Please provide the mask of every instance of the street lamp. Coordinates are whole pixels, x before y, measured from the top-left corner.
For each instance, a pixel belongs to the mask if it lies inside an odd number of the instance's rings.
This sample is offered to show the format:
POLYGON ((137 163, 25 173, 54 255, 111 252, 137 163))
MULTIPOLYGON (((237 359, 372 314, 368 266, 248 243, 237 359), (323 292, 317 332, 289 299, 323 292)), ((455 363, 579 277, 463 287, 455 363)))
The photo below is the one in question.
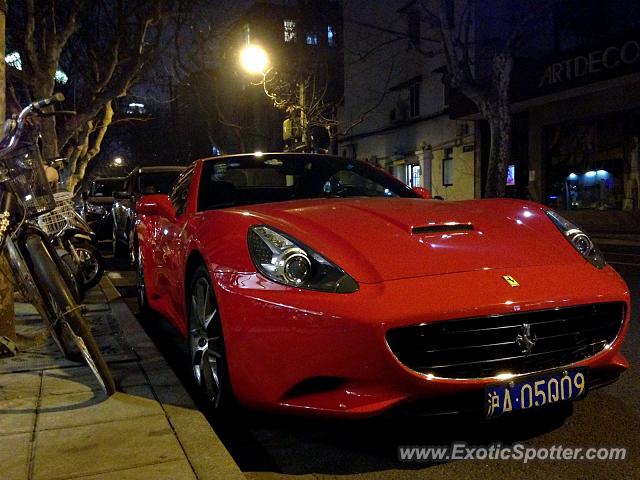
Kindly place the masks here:
MULTIPOLYGON (((278 98, 277 94, 269 91, 267 87, 267 76, 269 72, 269 57, 266 51, 261 47, 257 45, 247 45, 240 51, 240 64, 245 71, 253 75, 258 74, 262 75, 261 81, 254 85, 262 85, 264 92, 279 108, 283 108, 285 102, 278 98)), ((307 131, 308 126, 305 99, 305 86, 304 82, 297 83, 298 93, 298 101, 295 109, 299 112, 301 136, 302 144, 306 146, 308 142, 307 131)))
POLYGON ((124 162, 125 161, 121 158, 123 157, 115 157, 113 160, 113 164, 116 166, 122 166, 124 162))
POLYGON ((243 69, 249 73, 254 74, 260 73, 264 76, 269 63, 268 55, 264 49, 256 45, 248 45, 240 52, 240 62, 243 69))

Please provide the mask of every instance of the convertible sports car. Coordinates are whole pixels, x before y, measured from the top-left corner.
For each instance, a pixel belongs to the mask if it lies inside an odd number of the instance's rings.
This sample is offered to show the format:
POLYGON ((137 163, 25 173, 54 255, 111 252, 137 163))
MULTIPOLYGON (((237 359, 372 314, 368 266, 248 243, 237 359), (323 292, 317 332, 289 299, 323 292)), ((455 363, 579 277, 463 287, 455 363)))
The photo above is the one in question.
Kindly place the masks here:
POLYGON ((154 309, 168 318, 187 337, 193 375, 214 406, 222 408, 234 399, 250 408, 293 413, 354 417, 375 415, 402 406, 402 410, 430 413, 476 411, 489 418, 584 397, 589 390, 612 382, 629 366, 619 350, 629 323, 629 294, 627 285, 605 261, 588 236, 555 212, 535 203, 506 199, 448 202, 430 199, 367 163, 330 156, 307 154, 254 154, 199 159, 180 176, 170 195, 147 195, 138 202, 138 295, 141 309, 154 309))

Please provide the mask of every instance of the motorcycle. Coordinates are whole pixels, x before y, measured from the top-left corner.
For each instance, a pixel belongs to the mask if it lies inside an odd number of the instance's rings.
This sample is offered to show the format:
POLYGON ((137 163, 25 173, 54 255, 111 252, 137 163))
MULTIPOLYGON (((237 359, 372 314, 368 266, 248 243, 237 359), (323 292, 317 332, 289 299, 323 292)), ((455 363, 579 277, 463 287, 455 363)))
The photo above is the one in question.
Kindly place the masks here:
POLYGON ((83 294, 91 288, 98 284, 104 272, 104 259, 99 251, 97 237, 89 225, 75 210, 71 192, 58 192, 53 195, 56 202, 56 208, 51 212, 37 218, 38 225, 50 236, 50 240, 73 273, 80 286, 80 292, 83 294))

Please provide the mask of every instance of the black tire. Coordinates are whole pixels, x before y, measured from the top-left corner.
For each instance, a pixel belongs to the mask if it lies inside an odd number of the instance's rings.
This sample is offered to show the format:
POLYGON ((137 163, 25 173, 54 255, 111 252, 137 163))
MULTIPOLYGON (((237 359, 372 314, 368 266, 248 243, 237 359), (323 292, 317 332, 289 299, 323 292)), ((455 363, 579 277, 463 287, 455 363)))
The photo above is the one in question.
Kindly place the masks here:
POLYGON ((35 280, 41 292, 46 307, 50 314, 49 323, 53 325, 52 332, 66 356, 76 361, 80 349, 78 340, 74 336, 79 337, 86 348, 86 355, 85 360, 96 376, 106 393, 110 395, 116 392, 115 384, 110 370, 80 309, 71 294, 48 250, 39 236, 31 235, 26 238, 25 245, 28 252, 35 280), (66 322, 55 322, 60 314, 65 313, 66 322), (70 332, 65 329, 65 325, 69 327, 70 332))
POLYGON ((136 264, 136 280, 137 292, 136 297, 140 316, 144 318, 148 316, 152 311, 149 305, 148 300, 145 281, 142 258, 140 250, 137 255, 138 260, 136 264))
POLYGON ((79 277, 84 291, 88 290, 99 283, 104 273, 104 259, 98 249, 91 243, 85 240, 77 239, 73 241, 73 246, 82 263, 79 266, 79 277))
POLYGON ((188 299, 188 326, 187 339, 190 364, 192 374, 200 390, 212 407, 217 411, 228 410, 235 405, 235 401, 232 390, 228 371, 224 341, 220 316, 209 273, 205 266, 199 266, 191 277, 188 299), (208 323, 204 320, 209 317, 208 323))
POLYGON ((127 253, 127 248, 118 238, 116 226, 114 221, 112 232, 112 252, 115 258, 124 257, 127 253))

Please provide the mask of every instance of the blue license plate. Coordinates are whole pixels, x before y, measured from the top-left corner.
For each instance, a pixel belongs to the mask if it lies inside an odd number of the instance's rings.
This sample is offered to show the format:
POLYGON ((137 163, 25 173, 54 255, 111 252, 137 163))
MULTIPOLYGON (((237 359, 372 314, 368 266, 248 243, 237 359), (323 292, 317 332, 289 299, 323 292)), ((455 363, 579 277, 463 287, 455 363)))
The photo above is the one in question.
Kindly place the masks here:
POLYGON ((585 395, 587 391, 586 369, 575 369, 569 371, 553 373, 549 375, 490 385, 486 389, 486 418, 492 418, 517 411, 532 409, 564 401, 575 400, 585 395))

